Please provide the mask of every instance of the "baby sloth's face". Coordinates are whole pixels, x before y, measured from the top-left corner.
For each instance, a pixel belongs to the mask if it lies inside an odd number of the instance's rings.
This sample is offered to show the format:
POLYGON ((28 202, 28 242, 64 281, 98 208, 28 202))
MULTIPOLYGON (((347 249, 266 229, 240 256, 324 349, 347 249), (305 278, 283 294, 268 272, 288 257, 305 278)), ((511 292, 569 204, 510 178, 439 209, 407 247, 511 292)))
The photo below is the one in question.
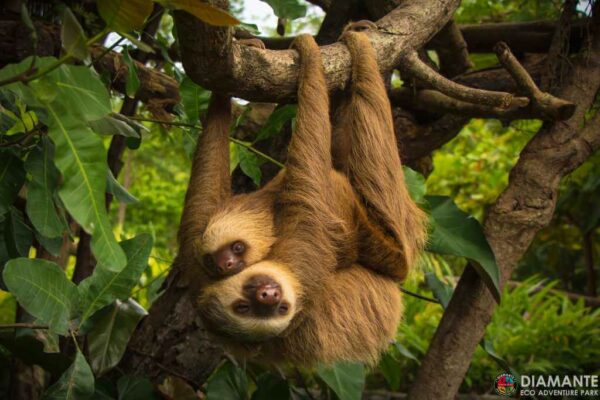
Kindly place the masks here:
POLYGON ((237 274, 216 282, 206 287, 199 299, 200 314, 209 330, 226 337, 242 341, 254 342, 268 339, 277 336, 287 328, 297 312, 297 299, 299 295, 299 286, 296 278, 286 269, 272 261, 263 261, 246 268, 237 274))

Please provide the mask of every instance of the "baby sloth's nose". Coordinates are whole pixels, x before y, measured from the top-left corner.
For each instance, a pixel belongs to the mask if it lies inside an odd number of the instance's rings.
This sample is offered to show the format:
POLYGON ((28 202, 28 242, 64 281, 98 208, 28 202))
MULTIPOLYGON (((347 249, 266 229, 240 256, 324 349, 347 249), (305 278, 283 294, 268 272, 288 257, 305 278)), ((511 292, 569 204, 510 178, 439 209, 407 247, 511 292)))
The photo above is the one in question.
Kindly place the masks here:
POLYGON ((273 306, 278 304, 281 300, 281 290, 279 286, 275 283, 268 283, 270 284, 265 284, 258 287, 256 293, 256 300, 260 303, 269 306, 273 306))

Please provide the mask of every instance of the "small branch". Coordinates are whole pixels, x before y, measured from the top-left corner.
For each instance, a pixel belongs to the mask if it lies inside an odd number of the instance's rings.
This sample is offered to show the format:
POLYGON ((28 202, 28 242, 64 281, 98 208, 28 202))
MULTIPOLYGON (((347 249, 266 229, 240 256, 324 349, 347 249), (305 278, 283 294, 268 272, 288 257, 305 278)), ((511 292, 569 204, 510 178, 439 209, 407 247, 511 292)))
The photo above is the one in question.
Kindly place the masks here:
POLYGON ((499 42, 494 49, 501 63, 509 72, 515 81, 519 89, 531 99, 532 103, 532 108, 536 109, 543 115, 545 115, 555 120, 562 120, 567 119, 572 116, 575 110, 575 104, 555 97, 548 93, 542 92, 522 65, 518 61, 504 42, 499 42))
MULTIPOLYGON (((285 165, 250 145, 238 139, 233 137, 229 137, 230 141, 248 149, 250 151, 281 168, 285 168, 285 165)), ((132 120, 150 122, 182 127, 201 129, 200 125, 193 124, 173 121, 164 121, 160 120, 143 118, 139 117, 128 117, 132 120)))
POLYGON ((518 107, 524 107, 529 103, 529 99, 522 97, 516 97, 509 93, 495 92, 467 87, 459 84, 444 77, 425 64, 418 56, 416 52, 412 51, 407 53, 400 65, 402 70, 407 72, 412 76, 430 85, 442 93, 460 100, 489 106, 505 108, 518 107))
POLYGON ((49 329, 49 327, 45 325, 41 325, 30 323, 15 323, 11 324, 0 324, 0 330, 3 329, 30 329, 41 330, 45 330, 49 329))

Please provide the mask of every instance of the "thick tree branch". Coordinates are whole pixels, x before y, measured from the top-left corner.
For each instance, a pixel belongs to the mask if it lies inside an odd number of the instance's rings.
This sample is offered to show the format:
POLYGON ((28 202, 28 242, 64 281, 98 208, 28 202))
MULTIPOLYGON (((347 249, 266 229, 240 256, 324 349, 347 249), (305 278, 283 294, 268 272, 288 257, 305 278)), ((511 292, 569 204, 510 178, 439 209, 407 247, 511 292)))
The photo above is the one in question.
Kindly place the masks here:
MULTIPOLYGON (((495 254, 503 285, 539 230, 550 222, 556 204, 560 179, 580 165, 600 146, 600 113, 584 124, 584 116, 600 89, 600 33, 596 24, 592 43, 588 47, 589 51, 579 57, 560 95, 578 105, 575 115, 569 120, 545 125, 525 148, 510 175, 509 184, 489 213, 485 226, 485 233, 495 254)), ((474 351, 481 338, 496 306, 496 302, 473 268, 467 268, 460 279, 452 299, 442 319, 421 366, 410 394, 410 399, 452 399, 457 391, 468 368, 474 351)))
POLYGON ((465 101, 494 107, 507 108, 524 107, 530 102, 526 97, 518 97, 509 93, 495 92, 464 86, 448 79, 438 73, 421 60, 416 52, 408 52, 400 63, 402 71, 441 92, 456 99, 465 101))
MULTIPOLYGON (((205 87, 249 100, 280 102, 291 101, 295 95, 298 73, 296 52, 291 50, 274 51, 243 47, 233 42, 230 30, 206 25, 186 13, 176 12, 175 17, 184 67, 190 77, 197 83, 205 87)), ((372 44, 377 54, 380 70, 384 72, 396 67, 405 53, 421 47, 446 23, 458 5, 459 0, 407 0, 376 23, 378 30, 369 33, 372 44)), ((343 89, 350 78, 350 56, 343 43, 335 43, 321 48, 329 90, 334 91, 343 89)), ((223 1, 213 2, 223 8, 227 3, 223 1)))

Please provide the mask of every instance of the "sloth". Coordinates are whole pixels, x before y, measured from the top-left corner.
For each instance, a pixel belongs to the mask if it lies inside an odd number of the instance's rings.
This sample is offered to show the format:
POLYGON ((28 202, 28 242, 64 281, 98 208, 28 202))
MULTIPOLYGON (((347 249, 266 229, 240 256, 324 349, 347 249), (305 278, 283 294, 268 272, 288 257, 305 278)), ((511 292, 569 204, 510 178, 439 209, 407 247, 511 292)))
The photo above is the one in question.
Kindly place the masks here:
POLYGON ((318 46, 310 35, 298 35, 293 45, 300 55, 300 63, 296 128, 290 143, 285 169, 261 189, 249 194, 231 196, 227 138, 231 117, 229 97, 213 94, 203 135, 199 139, 179 232, 180 250, 177 260, 199 289, 198 309, 205 326, 233 354, 272 364, 292 363, 306 366, 343 360, 374 363, 393 337, 402 312, 402 305, 397 283, 405 278, 425 240, 425 216, 410 198, 405 185, 393 129, 391 109, 373 50, 366 35, 357 31, 372 27, 370 23, 361 22, 350 26, 342 37, 352 56, 352 85, 336 111, 333 132, 330 123, 328 93, 318 46))

